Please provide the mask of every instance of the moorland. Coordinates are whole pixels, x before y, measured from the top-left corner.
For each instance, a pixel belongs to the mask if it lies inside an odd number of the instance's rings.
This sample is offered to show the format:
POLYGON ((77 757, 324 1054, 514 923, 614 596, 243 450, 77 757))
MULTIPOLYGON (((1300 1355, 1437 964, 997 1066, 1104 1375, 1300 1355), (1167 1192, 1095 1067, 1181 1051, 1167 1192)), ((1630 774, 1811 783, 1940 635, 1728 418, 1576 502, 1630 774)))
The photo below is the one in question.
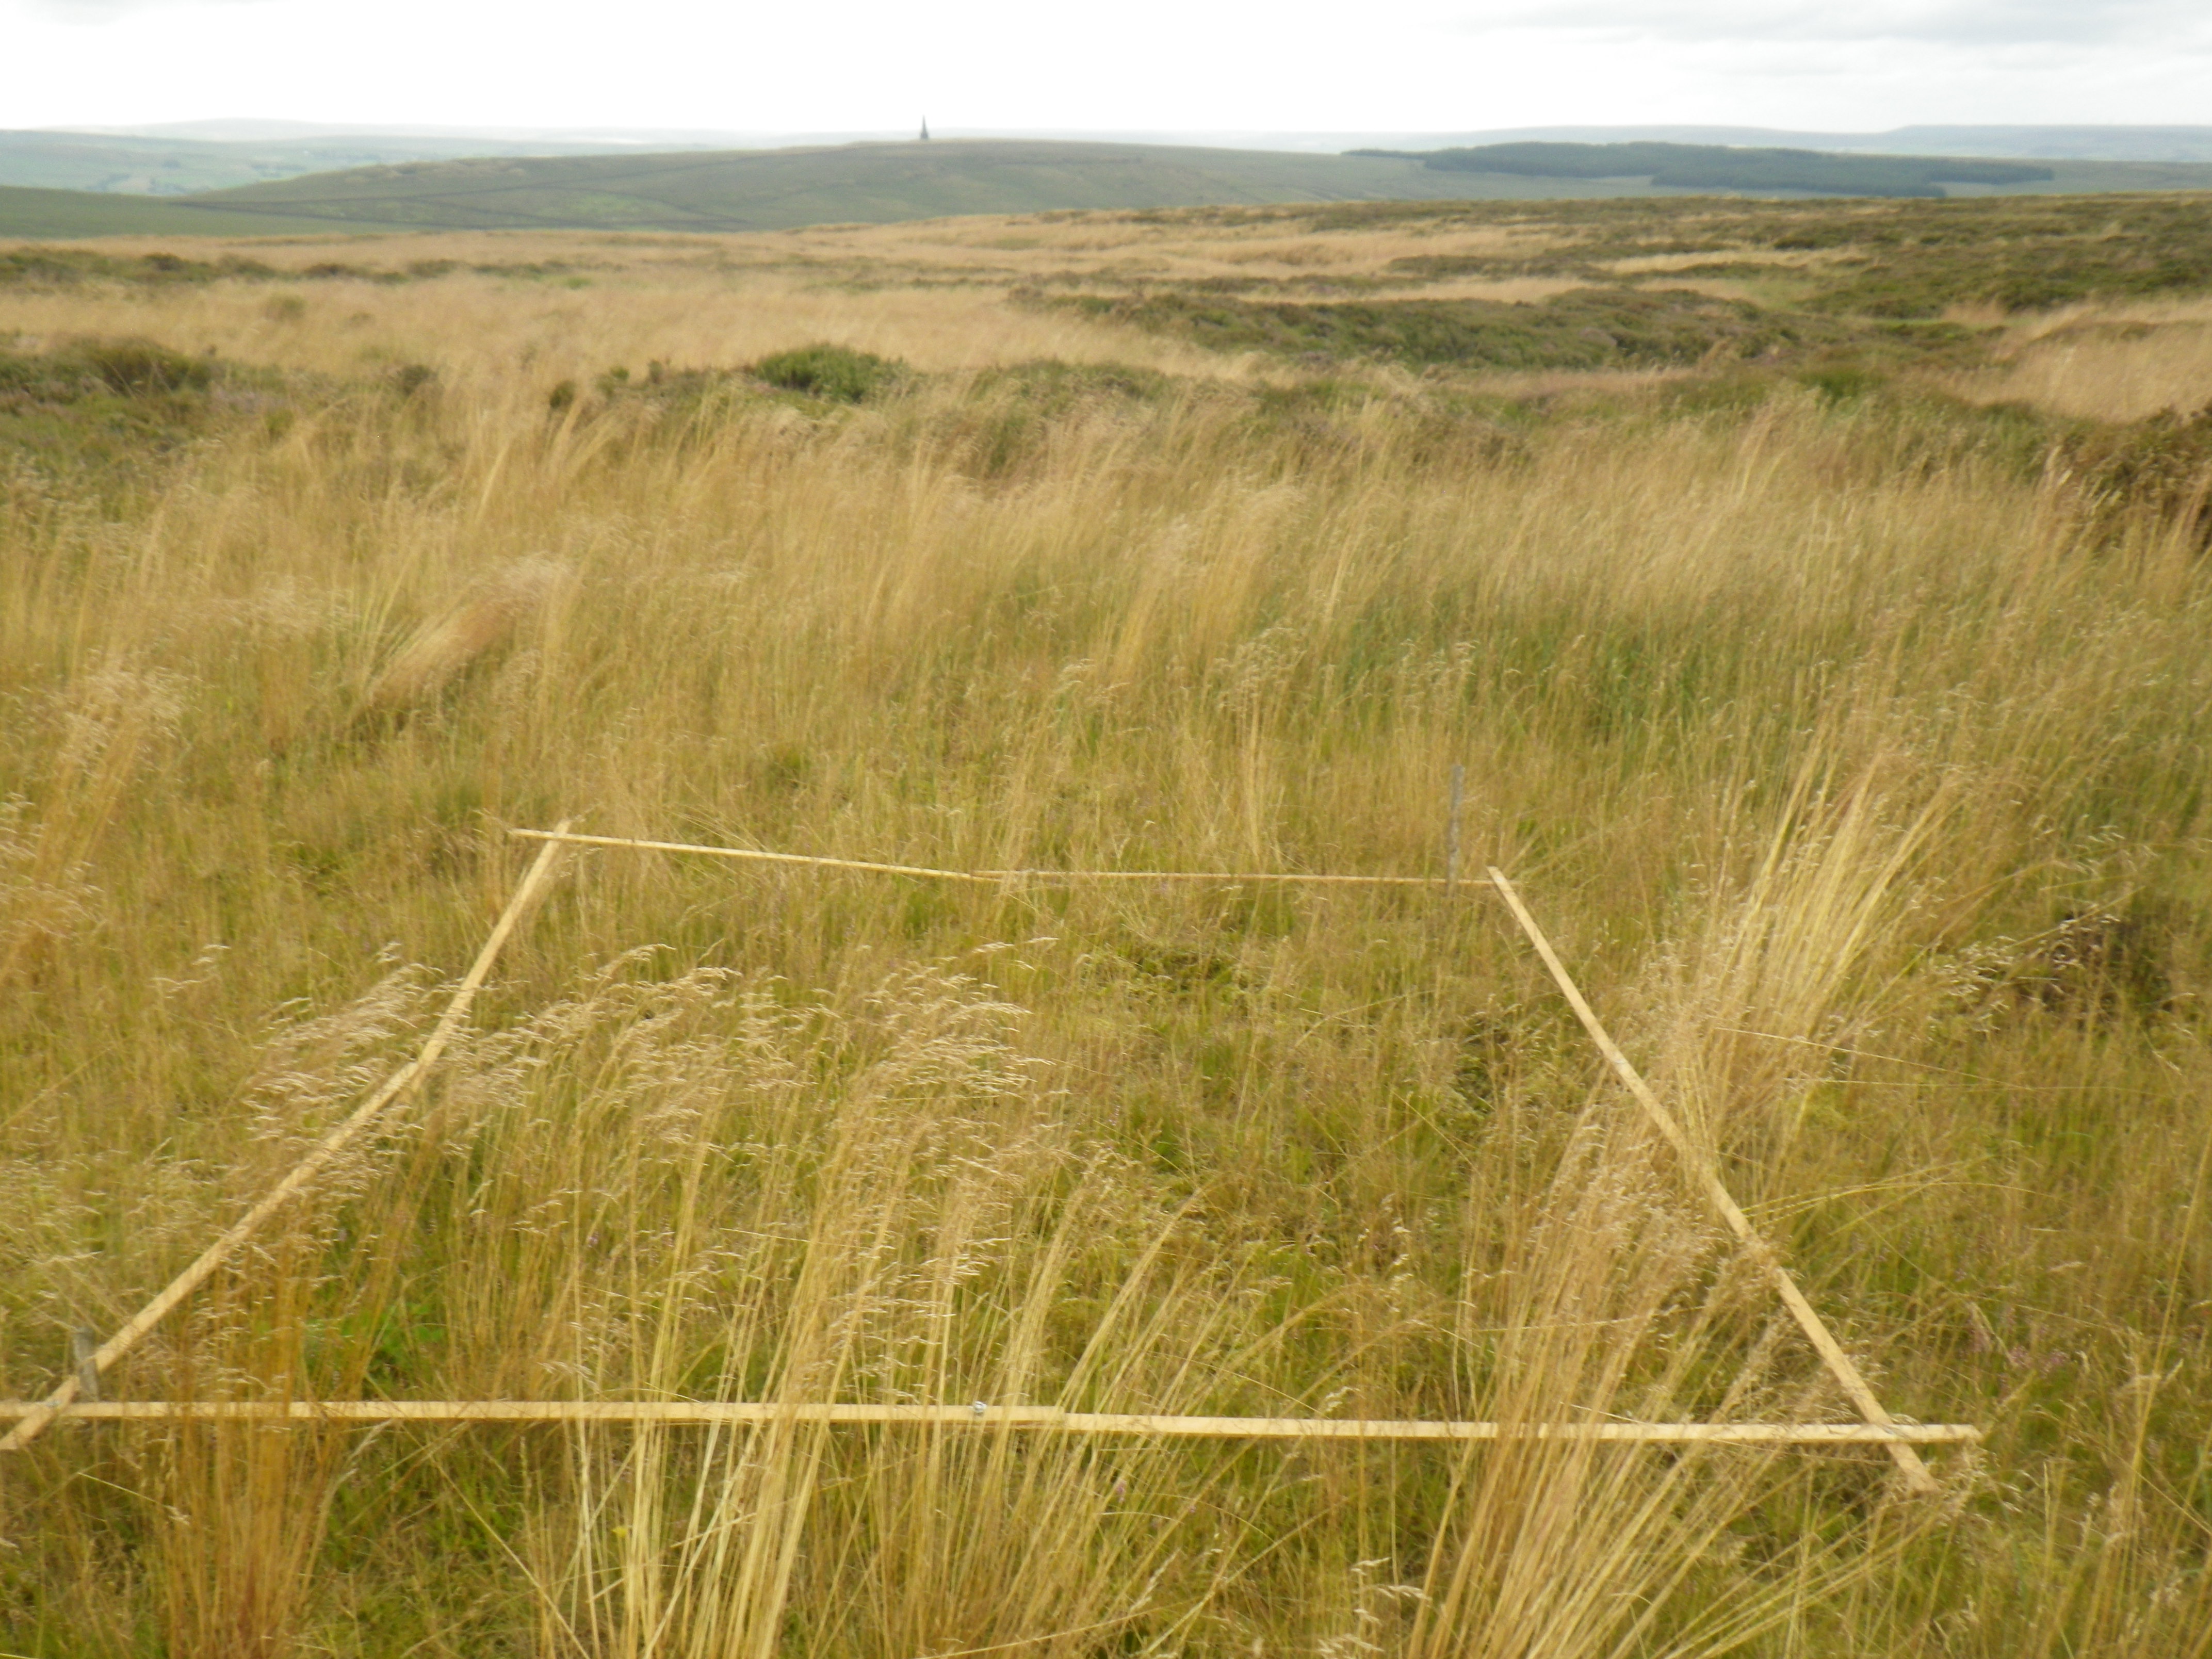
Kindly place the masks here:
POLYGON ((1605 1017, 1899 1416, 1983 1428, 1915 1494, 1878 1448, 1248 1443, 789 1421, 749 1429, 63 1423, 0 1468, 0 1647, 31 1655, 794 1655, 2191 1656, 2212 1647, 2212 216, 2201 196, 1869 201, 1382 202, 1037 214, 736 235, 489 232, 22 244, 0 250, 0 1395, 36 1397, 71 1371, 73 1331, 111 1332, 421 1042, 533 851, 507 832, 535 825, 946 868, 1358 872, 1432 878, 1419 887, 972 883, 606 848, 571 852, 422 1094, 101 1380, 122 1400, 767 1400, 1510 1422, 1850 1420, 1852 1407, 1610 1075, 1490 889, 1446 882, 1451 770, 1464 768, 1461 876, 1507 871, 1605 1017))

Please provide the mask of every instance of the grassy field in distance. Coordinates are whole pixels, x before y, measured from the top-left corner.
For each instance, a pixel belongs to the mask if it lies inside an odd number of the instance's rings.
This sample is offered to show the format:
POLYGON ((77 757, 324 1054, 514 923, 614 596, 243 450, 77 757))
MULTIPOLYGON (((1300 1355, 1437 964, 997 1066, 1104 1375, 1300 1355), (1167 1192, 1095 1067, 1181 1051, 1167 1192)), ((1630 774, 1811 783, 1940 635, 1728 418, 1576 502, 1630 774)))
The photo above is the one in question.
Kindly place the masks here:
MULTIPOLYGON (((530 854, 506 830, 545 824, 930 866, 1443 874, 1450 769, 1466 767, 1463 873, 1510 872, 1601 1011, 1901 1416, 1986 1429, 1914 1498, 1878 1449, 1276 1445, 932 1428, 60 1426, 0 1469, 0 1648, 14 1654, 876 1658, 958 1654, 2168 1659, 2211 1649, 2212 852, 2212 292, 2201 197, 1936 202, 1370 202, 1014 215, 744 235, 481 231, 0 246, 0 1396, 41 1395, 70 1369, 73 1330, 112 1331, 422 1040, 530 854)), ((813 1401, 1356 1419, 1850 1420, 1850 1407, 1624 1098, 1492 895, 1261 886, 969 887, 611 851, 572 854, 423 1097, 103 1380, 112 1398, 813 1401)))
POLYGON ((190 237, 274 235, 303 233, 325 235, 349 227, 333 226, 327 219, 259 210, 234 211, 174 198, 113 194, 86 191, 0 185, 0 238, 41 238, 62 240, 113 236, 159 235, 190 237))

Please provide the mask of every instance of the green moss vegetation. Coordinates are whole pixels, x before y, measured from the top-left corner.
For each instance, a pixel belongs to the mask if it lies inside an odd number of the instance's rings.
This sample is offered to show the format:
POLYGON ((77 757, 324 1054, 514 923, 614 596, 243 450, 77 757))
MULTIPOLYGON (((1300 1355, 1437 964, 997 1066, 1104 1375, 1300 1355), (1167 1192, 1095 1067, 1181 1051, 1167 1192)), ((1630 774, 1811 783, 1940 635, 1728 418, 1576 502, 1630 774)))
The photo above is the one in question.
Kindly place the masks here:
POLYGON ((76 339, 48 352, 0 351, 0 465, 70 477, 77 488, 100 491, 122 481, 154 479, 185 446, 226 433, 254 432, 264 436, 286 431, 301 398, 294 379, 188 355, 144 339, 76 339))
POLYGON ((903 366, 874 355, 830 343, 817 343, 766 356, 753 366, 754 375, 771 386, 830 401, 860 403, 894 386, 903 372, 903 366))
POLYGON ((1535 304, 1476 301, 1269 302, 1169 293, 1128 299, 1079 296, 1064 302, 1081 313, 1176 334, 1214 349, 1396 362, 1413 368, 1447 365, 1505 369, 1644 368, 1692 364, 1718 351, 1752 357, 1801 352, 1851 340, 1851 331, 1816 318, 1783 318, 1747 302, 1707 299, 1686 293, 1589 290, 1535 304))

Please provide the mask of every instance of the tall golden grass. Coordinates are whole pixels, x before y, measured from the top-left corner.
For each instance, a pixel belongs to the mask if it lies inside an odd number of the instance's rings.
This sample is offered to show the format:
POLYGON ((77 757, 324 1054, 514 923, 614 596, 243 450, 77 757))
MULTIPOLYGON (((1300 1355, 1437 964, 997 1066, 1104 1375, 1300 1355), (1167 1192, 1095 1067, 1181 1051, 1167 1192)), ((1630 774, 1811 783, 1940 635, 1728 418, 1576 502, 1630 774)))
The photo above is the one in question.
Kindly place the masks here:
POLYGON ((322 279, 292 289, 216 283, 151 296, 64 290, 10 298, 9 323, 33 343, 117 335, 150 337, 185 352, 353 380, 411 363, 435 366, 447 386, 465 386, 489 402, 520 393, 538 401, 559 380, 588 379, 617 365, 641 374, 653 358, 683 364, 745 362, 829 336, 855 348, 902 358, 927 371, 971 369, 1048 358, 1075 362, 1129 362, 1182 375, 1220 368, 1197 349, 1072 316, 1016 308, 998 288, 899 289, 860 295, 771 272, 735 280, 709 270, 630 279, 617 272, 577 289, 538 281, 467 276, 393 286, 365 276, 322 279))
MULTIPOLYGON (((1754 408, 1695 414, 1655 401, 1501 435, 1401 376, 1300 398, 1216 377, 1042 403, 1018 380, 947 372, 850 412, 741 398, 666 418, 545 402, 545 380, 619 353, 714 359, 674 294, 526 363, 532 305, 489 284, 423 289, 404 354, 439 370, 441 393, 350 391, 278 433, 242 419, 148 486, 19 468, 0 525, 0 904, 5 1391, 43 1393, 80 1322, 111 1329, 418 1038, 520 866, 506 827, 547 823, 931 865, 1440 872, 1449 769, 1467 766, 1469 853, 1513 872, 1581 976, 1902 1415, 1987 1424, 1986 1452, 1939 1456, 1943 1498, 1905 1498, 1882 1455, 1537 1443, 1455 1449, 1118 1443, 948 1429, 62 1427, 7 1468, 0 1623, 10 1650, 44 1654, 1046 1655, 2176 1655, 2206 1650, 2206 1164, 2204 759, 2212 711, 2203 556, 2176 526, 2112 513, 1924 417, 1778 390, 1754 408)), ((743 1398, 1549 1420, 1849 1414, 1814 1358, 1623 1102, 1493 901, 1478 893, 981 890, 616 852, 575 854, 421 1108, 108 1381, 129 1397, 743 1398)), ((339 373, 343 319, 286 320, 223 286, 134 313, 180 345, 232 318, 225 352, 339 373)), ((847 341, 959 369, 1039 349, 1022 335, 927 351, 1006 309, 981 295, 859 308, 847 341)), ((825 328, 813 299, 768 296, 744 351, 825 328)), ((37 332, 117 330, 99 296, 21 312, 37 332)))
POLYGON ((2158 303, 2078 305, 2042 316, 2012 320, 1995 369, 1960 376, 1954 383, 1963 394, 1978 401, 2026 403, 2071 416, 2114 422, 2138 421, 2164 413, 2193 414, 2212 401, 2212 314, 2202 301, 2158 303))

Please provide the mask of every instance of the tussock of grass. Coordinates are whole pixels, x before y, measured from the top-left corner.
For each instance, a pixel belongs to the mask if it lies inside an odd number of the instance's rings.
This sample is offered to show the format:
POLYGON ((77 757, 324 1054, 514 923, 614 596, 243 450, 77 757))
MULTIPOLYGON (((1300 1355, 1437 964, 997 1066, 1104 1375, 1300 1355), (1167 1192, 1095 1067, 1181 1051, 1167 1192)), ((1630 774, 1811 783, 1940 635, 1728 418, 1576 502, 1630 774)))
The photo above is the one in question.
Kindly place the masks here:
POLYGON ((77 247, 15 246, 0 252, 0 287, 74 287, 94 282, 122 283, 154 287, 183 283, 204 283, 220 279, 264 278, 276 274, 261 261, 231 254, 212 261, 173 252, 115 255, 77 247))
POLYGON ((896 382, 904 366, 871 354, 830 343, 817 343, 764 357, 753 367, 754 374, 771 386, 836 402, 860 403, 896 382))
POLYGON ((272 431, 289 418, 294 401, 282 379, 186 354, 147 338, 71 339, 48 351, 0 351, 0 460, 26 460, 40 469, 64 469, 76 474, 75 487, 97 496, 158 469, 163 459, 199 438, 256 423, 272 431))

